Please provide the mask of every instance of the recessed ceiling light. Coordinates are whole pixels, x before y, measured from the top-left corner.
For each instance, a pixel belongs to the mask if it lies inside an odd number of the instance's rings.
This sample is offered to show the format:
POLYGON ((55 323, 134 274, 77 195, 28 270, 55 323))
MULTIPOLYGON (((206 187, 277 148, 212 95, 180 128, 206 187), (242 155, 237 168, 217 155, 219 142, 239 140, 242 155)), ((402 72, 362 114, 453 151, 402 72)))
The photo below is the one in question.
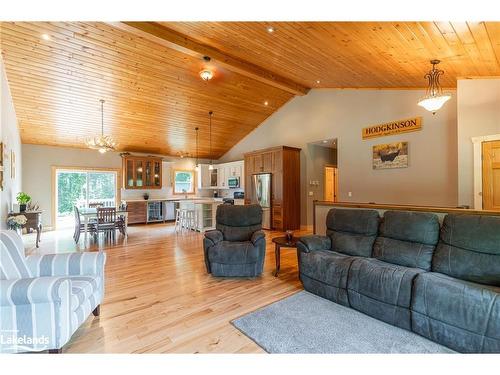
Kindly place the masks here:
POLYGON ((205 81, 210 81, 208 80, 212 79, 213 75, 212 71, 211 71, 207 69, 203 70, 199 73, 201 78, 205 81))
POLYGON ((42 38, 47 41, 51 39, 49 35, 45 33, 41 35, 42 38))
POLYGON ((328 140, 324 140, 322 141, 324 144, 328 143, 328 140))
POLYGON ((319 84, 320 84, 321 81, 320 80, 316 80, 316 83, 319 84))
POLYGON ((272 33, 276 30, 275 29, 273 26, 269 26, 266 28, 268 33, 272 33))
POLYGON ((268 106, 268 101, 265 101, 264 104, 266 106, 268 106))

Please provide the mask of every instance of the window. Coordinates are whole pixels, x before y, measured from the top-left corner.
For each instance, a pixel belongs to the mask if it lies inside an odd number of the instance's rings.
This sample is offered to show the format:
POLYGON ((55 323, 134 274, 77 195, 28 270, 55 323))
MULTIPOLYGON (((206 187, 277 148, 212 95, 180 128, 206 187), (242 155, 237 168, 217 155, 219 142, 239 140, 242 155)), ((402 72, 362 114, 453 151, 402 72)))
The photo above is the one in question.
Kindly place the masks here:
POLYGON ((194 193, 194 171, 179 170, 175 170, 174 173, 174 194, 190 194, 194 193))
POLYGON ((73 207, 87 207, 92 203, 96 203, 112 207, 116 206, 117 198, 117 172, 113 171, 83 170, 79 169, 57 169, 55 177, 56 190, 55 203, 56 224, 58 228, 74 225, 73 212, 73 207))

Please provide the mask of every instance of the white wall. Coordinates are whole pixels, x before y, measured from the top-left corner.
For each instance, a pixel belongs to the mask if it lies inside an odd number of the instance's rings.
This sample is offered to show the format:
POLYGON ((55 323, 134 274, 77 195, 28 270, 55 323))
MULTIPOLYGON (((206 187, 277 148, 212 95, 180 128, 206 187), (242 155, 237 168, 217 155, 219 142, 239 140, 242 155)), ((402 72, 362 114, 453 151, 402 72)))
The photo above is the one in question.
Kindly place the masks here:
POLYGON ((457 84, 458 116, 458 161, 459 205, 465 205, 474 206, 473 157, 473 146, 471 138, 474 137, 500 134, 500 78, 495 79, 470 79, 458 80, 457 84))
MULTIPOLYGON (((32 196, 33 201, 38 203, 43 211, 42 222, 45 227, 53 227, 52 216, 52 203, 53 199, 52 190, 52 166, 71 167, 102 168, 122 168, 122 160, 119 153, 111 153, 101 154, 94 150, 62 147, 22 144, 22 150, 25 167, 23 171, 23 185, 26 192, 32 196)), ((171 179, 172 169, 193 169, 194 161, 188 158, 183 159, 165 157, 162 167, 162 189, 129 190, 121 189, 121 199, 142 199, 143 193, 148 192, 151 199, 172 197, 171 179)), ((203 192, 197 192, 199 196, 203 192)))
MULTIPOLYGON (((313 90, 306 96, 296 97, 276 112, 224 155, 221 161, 240 160, 246 152, 282 144, 306 149, 307 143, 325 139, 338 138, 339 197, 341 201, 450 206, 457 206, 457 188, 456 95, 440 110, 434 116, 417 105, 417 101, 426 93, 421 90, 358 90, 323 89, 313 90), (409 141, 409 169, 372 170, 372 145, 397 141, 409 141), (367 140, 361 139, 361 129, 368 126, 415 116, 423 116, 423 130, 415 132, 367 140), (352 197, 347 197, 350 190, 352 197)), ((307 212, 312 210, 312 201, 323 197, 307 195, 307 155, 301 152, 301 224, 311 224, 307 212)))
POLYGON ((3 189, 0 195, 0 229, 6 228, 6 220, 8 211, 10 210, 17 194, 22 188, 22 159, 20 134, 17 120, 5 72, 2 58, 0 56, 0 78, 1 82, 0 93, 0 138, 4 145, 3 155, 4 165, 4 176, 3 189), (11 178, 11 151, 15 152, 15 162, 16 168, 15 179, 11 178))

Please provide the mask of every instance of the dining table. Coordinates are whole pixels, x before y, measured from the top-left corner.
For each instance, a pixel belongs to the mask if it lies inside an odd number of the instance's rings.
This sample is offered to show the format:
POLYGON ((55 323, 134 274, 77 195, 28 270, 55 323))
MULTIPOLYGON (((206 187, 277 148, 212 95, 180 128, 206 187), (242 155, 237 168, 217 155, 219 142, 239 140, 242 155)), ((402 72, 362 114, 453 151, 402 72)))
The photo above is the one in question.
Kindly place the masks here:
MULTIPOLYGON (((86 242, 88 235, 88 224, 92 218, 93 219, 97 220, 97 208, 80 208, 79 210, 80 216, 83 222, 84 228, 84 238, 86 242)), ((124 216, 124 231, 125 237, 128 237, 128 213, 127 209, 120 208, 116 208, 116 216, 124 216)))

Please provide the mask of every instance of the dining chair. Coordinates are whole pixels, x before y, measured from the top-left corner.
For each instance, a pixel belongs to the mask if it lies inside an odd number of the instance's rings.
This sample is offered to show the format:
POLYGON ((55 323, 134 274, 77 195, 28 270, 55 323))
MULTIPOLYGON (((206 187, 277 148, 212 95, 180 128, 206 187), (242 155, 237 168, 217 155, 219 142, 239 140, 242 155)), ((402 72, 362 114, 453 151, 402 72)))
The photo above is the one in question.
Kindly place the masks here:
POLYGON ((97 207, 97 217, 96 230, 98 234, 102 232, 107 235, 111 235, 114 241, 115 239, 117 226, 116 225, 117 220, 116 219, 116 207, 97 207))
MULTIPOLYGON (((79 210, 77 206, 74 206, 74 212, 75 226, 74 233, 73 237, 76 243, 78 243, 80 236, 80 234, 84 232, 85 230, 84 224, 81 221, 80 214, 79 210)), ((89 221, 87 225, 87 229, 89 233, 93 233, 95 236, 96 230, 96 222, 94 221, 89 221)))
MULTIPOLYGON (((126 234, 125 217, 123 214, 118 213, 116 221, 116 227, 120 232, 123 236, 124 235, 126 234)), ((127 211, 127 204, 123 204, 120 206, 120 210, 123 211, 127 211)))

